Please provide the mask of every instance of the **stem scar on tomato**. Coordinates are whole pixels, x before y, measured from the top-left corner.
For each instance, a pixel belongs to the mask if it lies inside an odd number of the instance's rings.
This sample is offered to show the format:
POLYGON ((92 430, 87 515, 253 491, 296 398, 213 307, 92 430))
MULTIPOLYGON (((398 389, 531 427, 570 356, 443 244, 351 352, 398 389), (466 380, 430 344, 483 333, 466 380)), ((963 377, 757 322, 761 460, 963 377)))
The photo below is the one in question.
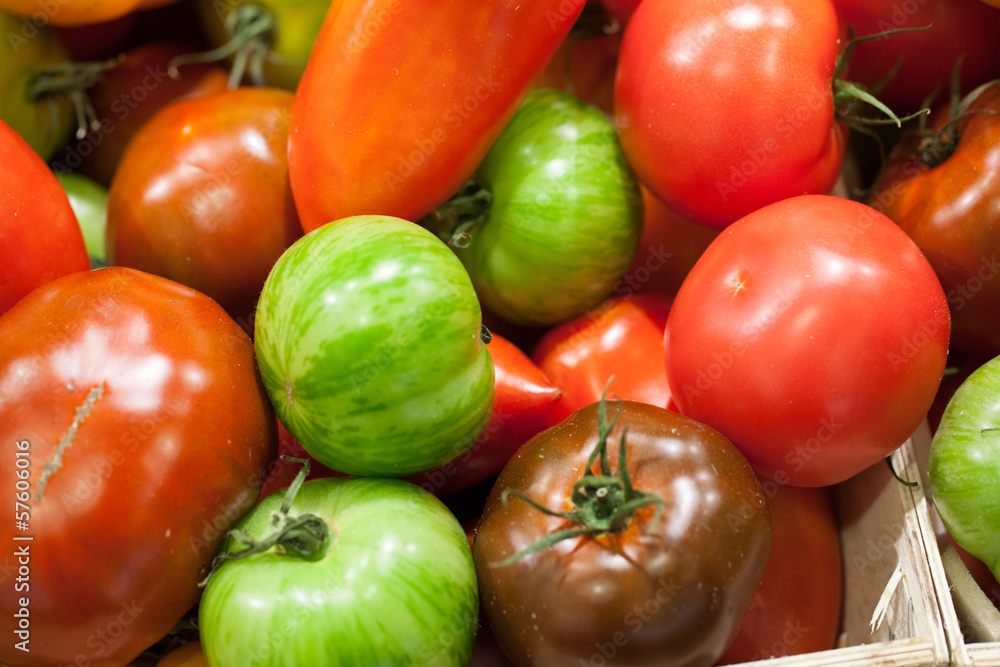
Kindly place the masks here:
POLYGON ((76 409, 73 421, 65 434, 61 437, 48 461, 44 464, 36 484, 37 489, 35 499, 40 500, 51 476, 60 470, 63 465, 63 454, 72 445, 79 427, 90 413, 95 403, 103 396, 104 388, 104 382, 92 388, 88 393, 83 403, 76 409))
POLYGON ((562 518, 579 526, 553 532, 508 558, 492 565, 492 567, 505 567, 530 554, 535 553, 563 540, 584 536, 599 537, 625 531, 629 526, 634 515, 640 508, 655 504, 656 510, 647 532, 652 532, 660 520, 664 507, 669 504, 658 495, 634 488, 627 468, 626 455, 627 429, 623 430, 619 444, 617 476, 611 470, 607 440, 619 417, 618 410, 609 422, 607 418, 606 396, 614 376, 608 380, 598 407, 598 441, 588 460, 585 474, 574 484, 570 500, 574 509, 560 512, 549 509, 515 489, 506 489, 500 496, 505 504, 512 495, 545 514, 562 518), (600 474, 593 473, 594 465, 600 459, 600 474))

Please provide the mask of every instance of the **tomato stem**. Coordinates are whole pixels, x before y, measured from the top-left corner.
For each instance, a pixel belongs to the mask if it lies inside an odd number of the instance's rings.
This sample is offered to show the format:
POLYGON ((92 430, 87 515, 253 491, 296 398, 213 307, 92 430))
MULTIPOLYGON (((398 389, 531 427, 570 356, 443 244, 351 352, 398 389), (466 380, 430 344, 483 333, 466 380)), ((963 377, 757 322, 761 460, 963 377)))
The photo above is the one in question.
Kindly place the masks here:
POLYGON ((70 62, 62 63, 35 74, 27 83, 27 95, 32 101, 64 95, 68 97, 74 109, 77 122, 76 139, 83 139, 89 131, 99 129, 100 122, 86 91, 95 84, 105 72, 123 62, 124 56, 105 61, 76 63, 70 62))
POLYGON ((471 178, 446 202, 421 220, 420 224, 434 233, 443 241, 451 247, 468 247, 473 229, 487 220, 493 197, 492 190, 471 178))
POLYGON ((283 460, 300 463, 304 465, 287 490, 279 510, 272 513, 270 519, 272 533, 259 540, 246 531, 240 530, 229 531, 229 537, 245 545, 245 548, 221 553, 214 558, 209 573, 199 586, 204 587, 216 571, 227 562, 244 558, 274 549, 278 553, 310 562, 318 561, 325 556, 330 546, 331 538, 329 527, 321 518, 313 514, 305 514, 294 517, 288 514, 293 501, 309 473, 310 463, 307 459, 282 456, 283 460))
POLYGON ((500 496, 505 503, 512 495, 545 514, 576 523, 579 527, 563 529, 550 534, 501 562, 495 563, 493 567, 504 567, 530 554, 535 553, 566 539, 584 536, 599 536, 622 532, 628 528, 635 513, 645 506, 656 505, 656 512, 646 531, 654 530, 667 503, 659 495, 635 489, 627 468, 626 453, 627 428, 623 430, 618 447, 618 475, 612 472, 608 450, 608 439, 619 417, 618 411, 609 422, 607 416, 606 397, 613 377, 608 381, 598 407, 598 441, 588 460, 585 474, 573 486, 571 497, 574 509, 564 512, 553 511, 515 489, 507 489, 500 496), (599 461, 600 474, 594 474, 593 469, 599 461))
POLYGON ((911 487, 915 487, 919 484, 915 481, 909 481, 905 480, 897 473, 891 460, 891 456, 886 456, 885 461, 893 477, 900 483, 906 486, 911 487))

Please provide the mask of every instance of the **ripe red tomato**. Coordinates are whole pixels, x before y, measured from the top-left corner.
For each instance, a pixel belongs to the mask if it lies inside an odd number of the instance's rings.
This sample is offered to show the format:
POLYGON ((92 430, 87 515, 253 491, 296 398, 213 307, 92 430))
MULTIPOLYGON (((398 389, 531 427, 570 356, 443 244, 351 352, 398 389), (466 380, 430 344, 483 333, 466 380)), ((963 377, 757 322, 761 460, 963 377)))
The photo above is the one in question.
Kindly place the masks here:
POLYGON ((31 147, 7 124, 0 120, 0 241, 0 316, 35 288, 63 275, 90 269, 90 262, 81 230, 64 189, 46 164, 31 147))
POLYGON ((938 89, 938 100, 946 97, 953 68, 957 60, 962 57, 963 82, 967 91, 1000 75, 1000 12, 978 0, 907 0, 834 0, 841 24, 853 26, 857 35, 870 35, 901 28, 929 28, 925 30, 905 32, 857 45, 851 63, 851 79, 867 86, 873 86, 884 80, 898 64, 898 69, 878 93, 878 98, 899 113, 907 113, 921 109, 930 95, 938 89))
POLYGON ((838 483, 887 457, 915 431, 930 407, 944 374, 950 329, 946 297, 924 254, 891 220, 861 203, 824 195, 806 195, 767 206, 727 228, 709 247, 678 292, 668 319, 665 341, 667 370, 672 396, 681 412, 718 429, 741 449, 760 474, 783 484, 822 486, 838 483))
POLYGON ((123 665, 164 636, 199 599, 199 586, 224 535, 257 499, 264 470, 275 454, 275 417, 257 372, 251 340, 211 298, 176 283, 128 268, 112 267, 67 275, 35 290, 0 318, 0 456, 0 483, 15 494, 25 517, 0 523, 0 537, 9 545, 23 546, 16 537, 26 535, 26 587, 2 586, 0 629, 9 640, 0 645, 0 662, 11 666, 64 664, 123 665), (21 608, 30 612, 28 654, 15 648, 16 630, 25 630, 15 613, 21 608))
POLYGON ((835 648, 841 619, 843 567, 838 525, 827 489, 785 486, 772 483, 764 484, 772 526, 771 548, 761 583, 742 622, 736 637, 717 664, 733 664, 789 655, 797 655, 835 648))
POLYGON ((800 193, 828 193, 837 178, 843 159, 846 129, 834 117, 833 82, 839 39, 836 13, 830 0, 643 0, 626 27, 619 60, 615 92, 615 115, 623 147, 640 180, 671 208, 699 222, 722 227, 763 206, 800 193))
POLYGON ((770 542, 770 525, 763 489, 744 457, 718 432, 684 416, 651 405, 626 401, 607 405, 609 416, 618 411, 618 422, 605 441, 608 464, 597 448, 601 440, 598 403, 582 409, 558 426, 541 433, 523 446, 505 467, 489 495, 476 535, 473 549, 483 609, 504 652, 518 665, 622 664, 667 667, 714 663, 732 638, 762 576, 770 542), (611 479, 626 468, 633 488, 665 501, 660 518, 654 505, 635 507, 635 498, 611 479), (510 558, 542 540, 562 533, 566 538, 510 562, 510 558), (525 497, 554 513, 573 512, 580 520, 549 514, 527 503, 525 497), (620 459, 620 444, 624 436, 625 462, 620 459), (632 502, 632 511, 619 512, 632 502))
POLYGON ((285 90, 248 87, 176 102, 155 115, 130 141, 109 192, 106 241, 109 262, 154 273, 188 285, 214 298, 250 332, 257 298, 276 259, 302 234, 288 181, 287 138, 293 95, 285 90))
POLYGON ((562 390, 562 396, 548 417, 549 425, 557 424, 582 407, 600 401, 607 386, 611 395, 617 399, 642 402, 666 408, 670 400, 670 389, 663 364, 650 361, 662 358, 664 332, 671 303, 670 298, 662 295, 637 295, 615 298, 580 317, 555 327, 544 336, 532 352, 532 357, 541 369, 562 390), (615 379, 608 385, 611 376, 615 379))
POLYGON ((970 113, 955 126, 949 126, 949 107, 940 107, 928 128, 932 134, 913 133, 897 144, 871 190, 868 203, 897 223, 913 240, 929 260, 946 292, 951 310, 953 349, 979 356, 992 357, 1000 353, 1000 262, 1000 113, 1000 83, 989 86, 969 106, 970 113), (940 152, 932 151, 938 145, 942 146, 940 152))

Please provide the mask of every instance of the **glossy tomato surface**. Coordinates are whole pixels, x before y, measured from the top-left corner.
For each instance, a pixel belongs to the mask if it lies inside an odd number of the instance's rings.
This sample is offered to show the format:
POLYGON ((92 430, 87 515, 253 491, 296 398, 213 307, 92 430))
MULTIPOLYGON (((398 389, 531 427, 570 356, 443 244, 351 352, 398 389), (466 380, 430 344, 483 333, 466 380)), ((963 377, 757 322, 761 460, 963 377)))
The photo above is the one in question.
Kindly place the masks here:
POLYGON ((623 147, 640 180, 667 205, 696 221, 722 228, 764 205, 803 193, 827 193, 835 182, 843 160, 845 134, 842 125, 834 120, 833 79, 838 47, 838 22, 831 0, 643 0, 627 25, 620 53, 615 92, 615 116, 623 147))
POLYGON ((719 429, 743 451, 759 473, 780 483, 821 487, 840 482, 885 458, 912 434, 929 410, 945 370, 950 328, 946 297, 929 263, 913 242, 890 220, 865 204, 823 195, 805 195, 765 207, 725 229, 696 264, 678 293, 666 324, 665 353, 671 393, 681 412, 719 429))
POLYGON ((107 255, 110 263, 139 269, 181 282, 212 297, 249 330, 259 293, 275 260, 302 234, 288 180, 286 153, 292 94, 280 89, 247 87, 174 103, 150 119, 130 141, 110 190, 107 219, 107 255))
POLYGON ((82 233, 66 193, 53 173, 37 154, 10 126, 0 120, 0 193, 0 316, 32 290, 60 276, 91 268, 82 233))
POLYGON ((928 130, 954 142, 953 148, 942 148, 940 153, 924 151, 932 137, 915 132, 897 145, 875 183, 867 201, 897 223, 914 241, 931 263, 947 295, 952 317, 952 345, 955 350, 989 358, 1000 353, 1000 242, 1000 87, 999 83, 988 87, 968 106, 968 115, 955 126, 950 125, 949 107, 939 108, 928 130))
POLYGON ((558 426, 544 432, 522 447, 501 473, 487 501, 475 538, 474 553, 484 609, 497 640, 516 665, 588 664, 602 659, 622 665, 713 665, 736 632, 738 624, 760 582, 770 543, 770 525, 764 493, 746 459, 719 432, 676 413, 642 403, 608 402, 608 415, 620 410, 618 422, 609 439, 613 473, 617 471, 619 441, 626 428, 626 467, 634 488, 657 495, 666 503, 657 522, 653 505, 638 509, 621 532, 571 537, 504 565, 504 561, 553 533, 580 527, 577 523, 542 512, 510 493, 512 489, 553 512, 566 512, 575 483, 583 476, 598 440, 598 403, 584 408, 558 426))
POLYGON ((30 610, 29 653, 17 649, 11 640, 0 646, 0 661, 11 666, 76 664, 81 657, 96 667, 122 666, 165 635, 199 599, 201 581, 224 534, 256 501, 266 466, 275 454, 274 415, 256 370, 251 340, 214 301, 182 285, 130 269, 114 267, 64 276, 36 290, 0 318, 0 432, 6 464, 0 467, 0 477, 21 504, 19 522, 3 522, 0 530, 7 543, 22 546, 15 538, 30 537, 24 544, 29 574, 22 591, 11 585, 2 589, 3 632, 12 639, 19 626, 18 609, 30 610))

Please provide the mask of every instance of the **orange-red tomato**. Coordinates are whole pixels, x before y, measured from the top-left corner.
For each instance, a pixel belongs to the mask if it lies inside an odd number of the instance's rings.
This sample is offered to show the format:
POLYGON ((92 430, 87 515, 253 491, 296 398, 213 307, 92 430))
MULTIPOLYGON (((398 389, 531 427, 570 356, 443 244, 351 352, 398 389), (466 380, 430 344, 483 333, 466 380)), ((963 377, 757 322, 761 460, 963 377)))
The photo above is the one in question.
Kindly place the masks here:
POLYGON ((169 4, 178 0, 4 0, 0 0, 0 9, 19 15, 36 19, 55 26, 71 26, 105 22, 125 15, 138 9, 147 9, 169 4))

